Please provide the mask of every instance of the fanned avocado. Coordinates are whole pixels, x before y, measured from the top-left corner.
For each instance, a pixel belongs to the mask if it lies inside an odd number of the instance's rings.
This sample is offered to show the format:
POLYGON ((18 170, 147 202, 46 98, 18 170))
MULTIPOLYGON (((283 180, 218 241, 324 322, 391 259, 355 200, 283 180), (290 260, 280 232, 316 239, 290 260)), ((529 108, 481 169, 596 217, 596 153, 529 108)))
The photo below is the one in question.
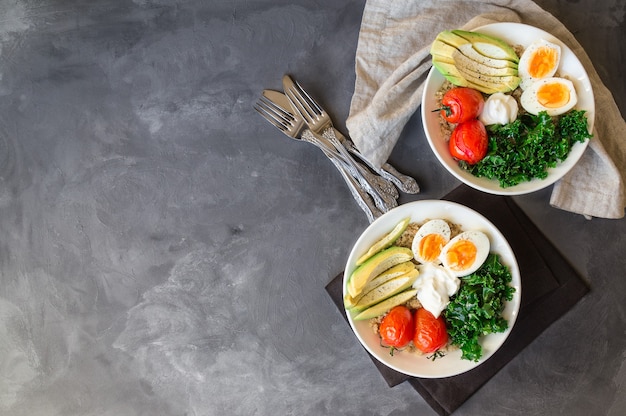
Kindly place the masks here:
POLYGON ((478 32, 474 32, 461 30, 453 30, 452 33, 457 36, 463 38, 473 45, 474 49, 483 55, 491 58, 508 60, 518 63, 519 59, 514 49, 504 41, 498 38, 478 32))
POLYGON ((410 216, 401 221, 387 234, 373 245, 370 248, 366 253, 359 258, 356 262, 357 266, 362 264, 368 259, 380 251, 391 246, 402 234, 406 229, 410 221, 410 216))
POLYGON ((412 261, 408 261, 399 264, 388 269, 370 280, 364 287, 360 295, 356 297, 352 297, 348 292, 344 297, 344 306, 348 309, 353 308, 365 294, 377 287, 395 278, 413 271, 416 270, 416 266, 412 261))
POLYGON ((515 75, 497 76, 483 74, 462 66, 447 63, 435 62, 432 64, 455 85, 470 87, 481 91, 487 94, 492 94, 498 92, 506 92, 514 90, 519 84, 522 79, 515 75))
POLYGON ((475 50, 473 49, 472 45, 468 43, 460 45, 457 47, 450 45, 437 39, 432 44, 430 52, 434 60, 438 60, 452 63, 458 61, 462 64, 467 61, 473 62, 473 65, 483 65, 494 69, 509 68, 516 71, 518 67, 517 63, 507 60, 495 59, 483 56, 475 50))
POLYGON ((492 58, 481 54, 474 48, 472 44, 465 44, 459 46, 458 51, 469 58, 484 65, 489 66, 496 68, 505 68, 507 67, 517 69, 518 67, 518 62, 509 60, 503 59, 492 58))
POLYGON ((483 62, 479 62, 465 55, 461 51, 456 50, 451 57, 437 55, 439 61, 446 63, 450 63, 455 64, 461 68, 465 68, 472 71, 491 76, 518 76, 518 71, 517 66, 509 61, 497 61, 501 62, 511 63, 509 64, 504 64, 500 66, 491 66, 483 62))
POLYGON ((465 44, 470 43, 468 40, 456 34, 452 30, 447 30, 439 33, 436 39, 442 42, 455 48, 457 48, 461 45, 465 44))
POLYGON ((354 299, 361 294, 364 287, 369 281, 380 274, 384 271, 398 264, 411 260, 413 257, 413 253, 411 249, 404 247, 392 246, 377 253, 355 269, 348 280, 347 287, 348 292, 354 299))
POLYGON ((484 93, 507 92, 514 90, 518 86, 520 81, 517 70, 519 59, 513 48, 500 39, 484 34, 459 30, 440 32, 431 47, 433 66, 454 85, 474 88, 484 93))
POLYGON ((374 318, 384 314, 396 306, 404 303, 415 297, 417 293, 417 289, 408 289, 389 298, 363 311, 357 315, 352 319, 357 320, 364 320, 374 318))
POLYGON ((401 292, 411 287, 416 280, 419 274, 418 269, 413 269, 412 271, 398 277, 392 279, 378 286, 365 294, 358 302, 353 309, 357 311, 361 311, 371 306, 381 302, 388 298, 401 292))

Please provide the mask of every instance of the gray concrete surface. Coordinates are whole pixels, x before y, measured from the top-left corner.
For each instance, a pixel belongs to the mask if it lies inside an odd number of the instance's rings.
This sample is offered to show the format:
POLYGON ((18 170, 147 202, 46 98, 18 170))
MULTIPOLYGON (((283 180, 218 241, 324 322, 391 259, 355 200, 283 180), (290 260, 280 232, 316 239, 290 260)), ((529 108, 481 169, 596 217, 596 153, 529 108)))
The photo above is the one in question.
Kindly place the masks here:
MULTIPOLYGON (((367 223, 331 164, 315 148, 285 140, 253 111, 252 104, 263 88, 279 88, 282 73, 293 73, 327 108, 343 131, 354 83, 354 53, 364 1, 293 1, 39 0, 0 0, 0 414, 9 416, 144 415, 434 415, 433 411, 409 385, 388 388, 323 289, 343 267, 351 244, 367 223)), ((626 415, 625 220, 589 220, 548 207, 550 189, 515 199, 584 276, 592 291, 572 311, 555 323, 457 411, 457 415, 626 415)), ((561 19, 587 50, 604 82, 612 89, 623 115, 626 111, 624 0, 542 0, 538 3, 561 19)), ((412 118, 390 160, 400 169, 418 178, 423 192, 401 201, 441 197, 458 183, 440 167, 425 143, 419 118, 412 118)))

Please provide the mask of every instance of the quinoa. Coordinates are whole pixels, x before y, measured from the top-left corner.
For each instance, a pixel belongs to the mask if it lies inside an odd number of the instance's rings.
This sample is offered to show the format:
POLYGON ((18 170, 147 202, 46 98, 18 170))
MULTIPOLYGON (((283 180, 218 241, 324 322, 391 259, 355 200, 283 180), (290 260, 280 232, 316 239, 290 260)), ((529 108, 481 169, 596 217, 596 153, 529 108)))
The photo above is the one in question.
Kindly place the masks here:
MULTIPOLYGON (((456 125, 457 124, 447 122, 441 115, 438 119, 439 120, 440 130, 447 143, 449 139, 456 125)), ((442 85, 440 89, 435 94, 436 98, 437 108, 440 109, 443 107, 442 100, 445 93, 456 86, 451 83, 447 80, 445 80, 442 85)))
POLYGON ((420 227, 420 225, 416 223, 410 223, 402 234, 395 243, 396 246, 411 248, 413 239, 416 233, 420 227))
MULTIPOLYGON (((415 235, 421 226, 430 219, 426 219, 421 223, 413 222, 409 224, 401 236, 395 241, 394 245, 402 247, 412 248, 412 243, 415 235)), ((462 230, 460 225, 447 220, 443 220, 448 223, 451 231, 451 238, 452 238, 459 234, 462 230)))

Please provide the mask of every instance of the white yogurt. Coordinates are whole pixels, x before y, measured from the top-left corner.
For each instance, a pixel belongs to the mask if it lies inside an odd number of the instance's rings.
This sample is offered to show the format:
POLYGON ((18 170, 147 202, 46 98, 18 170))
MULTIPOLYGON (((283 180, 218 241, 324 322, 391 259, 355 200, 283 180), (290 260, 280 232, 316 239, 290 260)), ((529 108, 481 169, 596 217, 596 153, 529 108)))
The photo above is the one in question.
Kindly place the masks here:
POLYGON ((432 313, 435 317, 439 316, 449 303, 449 298, 457 292, 460 286, 460 279, 455 276, 441 266, 433 264, 424 264, 418 266, 419 276, 413 285, 413 288, 417 289, 417 298, 425 309, 432 313))
POLYGON ((488 97, 484 104, 483 110, 479 116, 479 119, 483 124, 488 125, 498 124, 502 125, 510 123, 516 120, 518 112, 518 105, 516 100, 512 96, 501 93, 494 93, 488 97))

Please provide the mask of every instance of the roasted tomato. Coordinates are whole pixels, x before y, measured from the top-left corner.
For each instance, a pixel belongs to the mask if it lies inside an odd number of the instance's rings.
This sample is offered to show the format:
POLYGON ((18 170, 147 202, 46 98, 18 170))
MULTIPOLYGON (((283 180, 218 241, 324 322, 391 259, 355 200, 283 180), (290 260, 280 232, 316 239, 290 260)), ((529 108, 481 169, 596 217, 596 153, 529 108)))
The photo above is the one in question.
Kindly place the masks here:
POLYGON ((465 161, 472 165, 477 163, 484 158, 487 152, 489 140, 486 129, 483 123, 477 119, 472 120, 461 123, 456 126, 451 135, 449 142, 449 148, 450 152, 454 158, 465 161))
POLYGON ((444 319, 441 315, 437 318, 427 310, 423 308, 419 308, 415 313, 414 322, 415 320, 415 331, 413 339, 414 346, 424 353, 432 353, 445 346, 448 341, 448 336, 444 319))
POLYGON ((405 306, 401 305, 392 308, 386 316, 382 320, 379 326, 379 333, 384 345, 397 348, 404 348, 413 338, 415 327, 413 315, 410 309, 405 306))
POLYGON ((462 123, 477 118, 484 106, 484 99, 482 94, 478 91, 474 89, 465 87, 457 87, 449 90, 445 93, 442 99, 442 107, 434 111, 440 111, 441 116, 447 121, 451 123, 462 123))

